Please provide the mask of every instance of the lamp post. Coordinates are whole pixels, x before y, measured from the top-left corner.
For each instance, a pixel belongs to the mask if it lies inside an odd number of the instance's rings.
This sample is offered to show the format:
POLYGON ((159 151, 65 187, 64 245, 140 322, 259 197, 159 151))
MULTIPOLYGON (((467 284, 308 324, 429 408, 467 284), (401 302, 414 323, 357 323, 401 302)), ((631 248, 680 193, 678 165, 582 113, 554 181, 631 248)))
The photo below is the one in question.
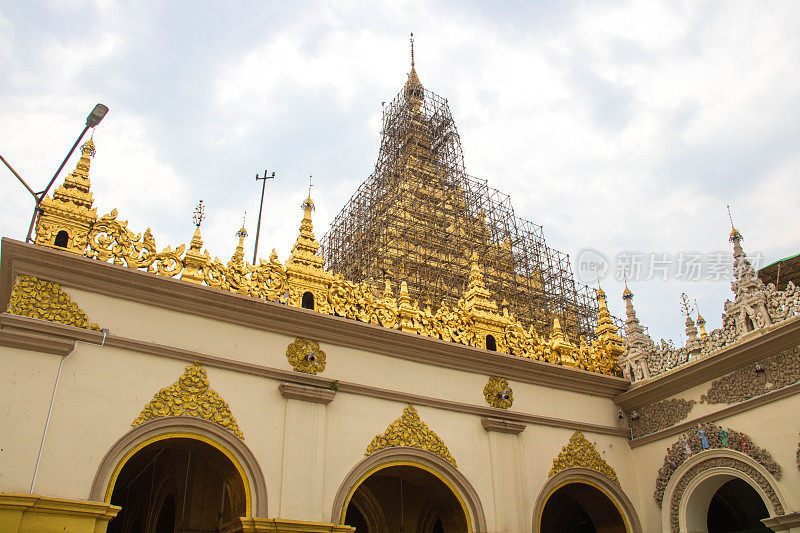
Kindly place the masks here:
POLYGON ((257 173, 255 177, 256 181, 262 181, 262 188, 261 199, 258 218, 257 227, 257 231, 255 239, 255 243, 253 260, 252 264, 255 265, 257 258, 257 252, 259 241, 260 228, 265 188, 266 180, 275 178, 275 172, 273 171, 271 175, 267 175, 267 170, 265 170, 262 178, 257 173))
POLYGON ((86 125, 81 133, 44 190, 35 194, 15 172, 13 173, 17 176, 34 196, 36 202, 26 239, 26 243, 30 241, 33 228, 39 210, 39 206, 68 160, 82 139, 88 129, 97 126, 108 112, 108 107, 98 102, 86 119, 86 125))

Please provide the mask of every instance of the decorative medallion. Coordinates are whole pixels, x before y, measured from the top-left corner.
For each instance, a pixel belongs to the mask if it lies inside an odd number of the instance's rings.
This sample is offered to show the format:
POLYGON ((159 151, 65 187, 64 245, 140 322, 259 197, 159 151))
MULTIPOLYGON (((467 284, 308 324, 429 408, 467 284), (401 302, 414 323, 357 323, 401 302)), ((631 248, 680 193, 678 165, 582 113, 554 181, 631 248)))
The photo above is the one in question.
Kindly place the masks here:
POLYGON ((62 290, 60 285, 56 283, 39 279, 33 276, 20 275, 12 290, 7 312, 16 315, 46 320, 75 327, 99 331, 101 328, 96 324, 90 323, 86 314, 72 301, 70 296, 62 290))
POLYGON ((326 355, 317 342, 307 338, 297 338, 294 342, 287 347, 286 355, 289 362, 295 371, 311 374, 316 374, 324 371, 326 364, 326 355))
POLYGON ((507 380, 503 378, 491 376, 483 391, 487 403, 493 407, 503 409, 509 408, 513 402, 513 392, 507 380))
POLYGON ((768 472, 778 480, 782 477, 782 468, 772 457, 768 451, 756 446, 748 435, 728 428, 723 428, 712 423, 698 424, 697 428, 681 436, 680 439, 667 448, 663 466, 659 469, 654 494, 654 498, 660 508, 662 504, 665 490, 673 474, 682 463, 694 455, 710 449, 729 449, 743 453, 749 456, 764 467, 768 472))
POLYGON ((375 436, 365 451, 366 456, 385 448, 407 446, 431 452, 446 460, 454 466, 458 465, 439 436, 423 422, 414 406, 410 404, 404 410, 402 416, 390 424, 384 434, 375 436))
POLYGON ((206 372, 199 362, 195 361, 192 366, 187 366, 185 371, 175 383, 160 390, 153 399, 141 412, 131 425, 135 427, 149 420, 165 417, 178 416, 189 416, 201 418, 216 423, 244 441, 244 437, 228 405, 217 392, 211 389, 206 372))
POLYGON ((621 485, 613 468, 608 465, 593 445, 585 437, 581 431, 577 431, 571 436, 567 445, 563 447, 561 451, 554 461, 548 476, 549 478, 568 468, 587 468, 595 471, 605 476, 618 485, 621 485))

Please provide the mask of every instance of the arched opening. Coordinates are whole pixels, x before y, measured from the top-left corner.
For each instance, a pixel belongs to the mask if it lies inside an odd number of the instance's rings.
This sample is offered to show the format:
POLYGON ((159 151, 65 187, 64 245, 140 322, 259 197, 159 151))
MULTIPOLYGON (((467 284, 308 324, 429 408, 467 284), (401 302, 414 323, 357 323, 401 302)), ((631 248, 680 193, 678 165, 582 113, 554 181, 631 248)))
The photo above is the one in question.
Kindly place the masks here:
POLYGON ((770 516, 766 506, 756 490, 745 481, 739 478, 734 478, 722 485, 714 494, 708 507, 707 520, 708 533, 761 532, 767 532, 772 531, 759 521, 770 516))
POLYGON ((178 437, 158 440, 143 447, 127 459, 115 479, 110 503, 121 506, 122 510, 109 524, 107 531, 111 533, 126 533, 174 531, 217 531, 223 525, 246 514, 246 495, 245 482, 236 467, 222 451, 205 442, 191 438, 178 437))
POLYGON ((302 295, 301 308, 313 310, 314 308, 314 297, 312 293, 307 291, 302 295))
POLYGON ((746 312, 744 318, 746 331, 749 332, 754 331, 755 327, 753 322, 749 314, 747 313, 746 312))
POLYGON ((54 241, 54 245, 58 247, 66 248, 68 245, 69 235, 66 230, 62 230, 57 233, 54 241))
POLYGON ((413 465, 393 465, 380 468, 361 481, 348 500, 344 520, 345 524, 356 527, 356 533, 378 533, 400 531, 419 533, 462 533, 470 530, 469 521, 461 501, 448 484, 428 470, 413 465), (376 508, 367 513, 357 507, 356 502, 362 499, 360 492, 364 492, 376 508))
POLYGON ((486 349, 492 351, 497 351, 497 347, 495 338, 491 335, 487 335, 485 340, 486 342, 486 349))
POLYGON ((545 503, 540 520, 540 532, 545 533, 625 533, 627 530, 624 519, 616 506, 606 494, 594 486, 579 482, 571 482, 562 486, 550 494, 545 503))

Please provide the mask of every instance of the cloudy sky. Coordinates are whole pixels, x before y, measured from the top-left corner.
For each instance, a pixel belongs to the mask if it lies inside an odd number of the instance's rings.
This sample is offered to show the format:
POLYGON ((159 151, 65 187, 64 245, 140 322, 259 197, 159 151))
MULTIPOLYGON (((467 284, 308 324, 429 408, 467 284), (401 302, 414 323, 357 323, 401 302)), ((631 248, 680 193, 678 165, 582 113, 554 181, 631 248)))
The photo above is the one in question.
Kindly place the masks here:
MULTIPOLYGON (((640 318, 654 336, 681 339, 683 324, 679 302, 682 290, 695 300, 712 327, 717 327, 730 283, 713 272, 730 248, 726 205, 730 205, 748 253, 763 256, 762 265, 800 251, 798 231, 800 160, 800 11, 796 2, 677 2, 400 2, 129 2, 61 0, 52 1, 0 2, 0 153, 38 190, 43 188, 74 141, 94 103, 104 102, 111 110, 94 134, 97 150, 91 173, 96 208, 103 214, 115 207, 137 232, 150 226, 160 247, 188 242, 192 233, 192 209, 201 198, 208 207, 203 232, 208 251, 227 261, 245 210, 252 249, 260 190, 253 177, 267 169, 278 177, 268 184, 259 248, 265 257, 273 246, 284 261, 297 233, 309 175, 314 175, 315 225, 318 237, 373 167, 378 150, 381 106, 401 89, 409 69, 408 33, 415 32, 417 69, 423 85, 448 99, 462 138, 467 171, 511 196, 517 215, 542 225, 549 244, 569 254, 579 275, 591 277, 579 259, 606 257, 608 272, 603 282, 614 314, 624 316, 618 267, 624 257, 643 266, 631 284, 640 318), (702 262, 699 281, 694 271, 678 261, 702 262)), ((32 211, 32 197, 0 166, 0 235, 23 240, 32 211)))

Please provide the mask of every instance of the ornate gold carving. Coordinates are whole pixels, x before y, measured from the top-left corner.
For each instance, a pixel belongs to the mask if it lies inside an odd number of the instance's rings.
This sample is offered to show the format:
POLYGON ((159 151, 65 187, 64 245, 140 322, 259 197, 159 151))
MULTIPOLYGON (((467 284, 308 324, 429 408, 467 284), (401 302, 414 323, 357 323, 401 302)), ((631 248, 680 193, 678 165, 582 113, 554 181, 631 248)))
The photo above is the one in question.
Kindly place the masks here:
POLYGON ((749 456, 761 465, 779 481, 782 476, 782 467, 777 464, 768 451, 755 445, 748 435, 729 428, 723 428, 712 423, 699 424, 697 429, 684 434, 672 446, 668 447, 663 466, 659 470, 653 495, 659 507, 661 507, 666 487, 673 474, 682 463, 690 457, 709 449, 729 449, 743 453, 749 456))
POLYGON ((366 456, 385 448, 405 446, 417 448, 433 453, 450 462, 453 466, 457 466, 456 462, 440 437, 423 422, 413 405, 409 404, 404 410, 402 416, 389 425, 384 434, 375 436, 365 451, 366 456))
POLYGON ((672 426, 684 419, 688 416, 693 407, 697 402, 694 400, 677 399, 664 400, 638 408, 637 410, 629 413, 630 426, 633 438, 641 437, 672 426))
POLYGON ((74 171, 67 175, 63 184, 54 191, 52 198, 45 196, 40 205, 40 214, 37 220, 35 244, 61 249, 78 254, 84 254, 90 229, 97 218, 97 212, 92 207, 93 201, 88 174, 90 166, 90 157, 95 155, 94 141, 90 139, 81 148, 81 156, 74 171))
POLYGON ((317 342, 307 338, 297 338, 294 342, 287 347, 286 355, 289 362, 295 371, 311 374, 316 374, 325 370, 326 362, 326 355, 317 342))
POLYGON ((149 420, 165 417, 176 416, 193 416, 214 422, 231 432, 243 441, 244 437, 228 405, 217 392, 211 389, 206 372, 199 362, 195 361, 193 365, 188 366, 177 382, 160 390, 132 423, 133 428, 149 420))
POLYGON ((62 290, 60 285, 56 283, 39 279, 33 276, 20 275, 12 290, 7 312, 26 317, 41 319, 81 328, 100 331, 98 324, 90 323, 86 314, 72 301, 70 296, 62 290))
POLYGON ((326 271, 314 236, 311 214, 315 208, 309 196, 303 204, 304 213, 297 240, 284 268, 273 249, 268 261, 260 260, 258 266, 245 262, 243 251, 243 233, 232 259, 226 264, 204 249, 199 227, 194 233, 187 250, 185 244, 173 249, 169 246, 159 252, 149 228, 141 235, 128 230, 127 222, 118 220, 116 209, 94 221, 87 233, 88 244, 80 252, 91 258, 170 277, 179 277, 187 281, 270 301, 301 307, 305 293, 311 293, 315 311, 485 349, 491 335, 496 351, 611 375, 620 375, 617 360, 622 341, 616 333, 601 293, 598 339, 591 343, 566 338, 556 318, 550 338, 541 338, 532 327, 526 329, 505 307, 500 311, 483 281, 484 273, 477 260, 472 261, 468 286, 459 300, 452 306, 445 302, 434 312, 427 301, 423 309, 409 294, 406 282, 401 280, 399 296, 395 295, 391 282, 386 279, 382 292, 368 282, 354 283, 326 271))
POLYGON ((759 471, 743 461, 730 457, 712 457, 695 465, 683 475, 675 487, 670 504, 670 518, 671 532, 679 533, 679 504, 689 483, 702 472, 712 468, 723 467, 740 471, 755 481, 767 496, 773 509, 772 516, 784 514, 784 510, 780 501, 771 484, 759 471))
POLYGON ((607 477, 616 484, 621 485, 613 468, 608 465, 593 445, 585 437, 581 431, 576 431, 571 437, 567 445, 564 446, 559 454, 554 461, 548 477, 551 477, 566 469, 575 467, 592 469, 607 477))
POLYGON ((483 390, 486 401, 492 406, 497 408, 506 409, 512 405, 513 401, 513 392, 507 380, 503 378, 492 376, 488 381, 483 390))
POLYGON ((791 385, 800 381, 800 347, 794 347, 773 355, 757 363, 737 370, 713 381, 706 394, 701 396, 701 403, 716 404, 724 403, 728 404, 739 402, 791 385))

